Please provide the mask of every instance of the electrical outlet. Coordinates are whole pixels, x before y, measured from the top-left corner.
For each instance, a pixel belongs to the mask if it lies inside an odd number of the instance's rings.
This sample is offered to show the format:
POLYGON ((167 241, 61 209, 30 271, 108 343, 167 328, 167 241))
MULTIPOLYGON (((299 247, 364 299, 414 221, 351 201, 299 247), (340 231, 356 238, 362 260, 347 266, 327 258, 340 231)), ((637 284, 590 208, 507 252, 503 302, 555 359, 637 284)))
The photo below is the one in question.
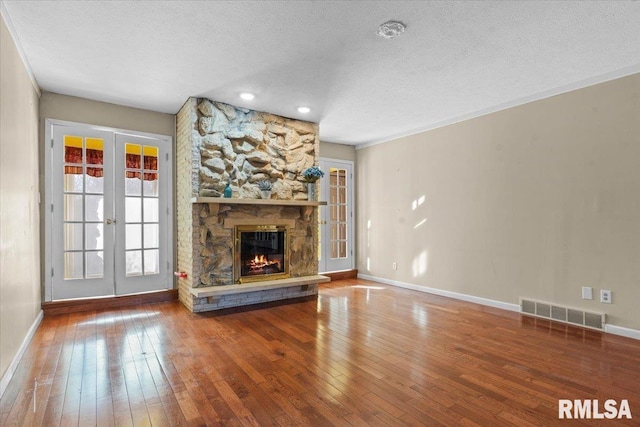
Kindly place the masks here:
POLYGON ((608 290, 601 290, 600 295, 600 302, 602 303, 611 304, 612 302, 612 291, 608 290))
POLYGON ((588 300, 592 300, 593 298, 593 288, 591 287, 582 287, 582 299, 588 300))
POLYGON ((393 270, 397 270, 397 263, 395 262, 392 263, 392 268, 393 270))

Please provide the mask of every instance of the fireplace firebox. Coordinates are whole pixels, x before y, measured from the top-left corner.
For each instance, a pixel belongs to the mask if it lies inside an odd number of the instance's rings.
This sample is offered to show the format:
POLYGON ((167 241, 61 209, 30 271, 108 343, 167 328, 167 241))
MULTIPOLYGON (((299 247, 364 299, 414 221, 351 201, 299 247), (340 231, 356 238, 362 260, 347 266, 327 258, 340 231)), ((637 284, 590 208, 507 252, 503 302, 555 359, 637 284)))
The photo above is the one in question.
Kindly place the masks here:
POLYGON ((285 278, 289 277, 289 259, 287 237, 287 226, 277 225, 237 225, 235 229, 234 262, 234 283, 242 283, 285 278))

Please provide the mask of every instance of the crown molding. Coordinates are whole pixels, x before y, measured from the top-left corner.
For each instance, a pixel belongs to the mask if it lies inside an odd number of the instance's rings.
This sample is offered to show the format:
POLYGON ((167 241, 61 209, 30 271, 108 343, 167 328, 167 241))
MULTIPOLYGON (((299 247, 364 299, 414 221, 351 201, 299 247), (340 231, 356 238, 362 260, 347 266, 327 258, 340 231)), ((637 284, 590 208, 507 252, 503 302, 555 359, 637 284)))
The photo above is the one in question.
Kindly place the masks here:
POLYGON ((603 74, 551 89, 504 103, 483 109, 474 112, 409 130, 392 135, 387 137, 356 145, 356 150, 393 141, 403 137, 409 136, 447 126, 504 110, 580 89, 635 74, 640 72, 640 64, 631 66, 603 74))
POLYGON ((35 90, 40 97, 42 93, 41 90, 34 75, 26 55, 23 49, 18 36, 11 20, 7 9, 4 1, 0 0, 0 14, 6 25, 9 33, 11 35, 12 39, 24 66, 27 74, 35 90))

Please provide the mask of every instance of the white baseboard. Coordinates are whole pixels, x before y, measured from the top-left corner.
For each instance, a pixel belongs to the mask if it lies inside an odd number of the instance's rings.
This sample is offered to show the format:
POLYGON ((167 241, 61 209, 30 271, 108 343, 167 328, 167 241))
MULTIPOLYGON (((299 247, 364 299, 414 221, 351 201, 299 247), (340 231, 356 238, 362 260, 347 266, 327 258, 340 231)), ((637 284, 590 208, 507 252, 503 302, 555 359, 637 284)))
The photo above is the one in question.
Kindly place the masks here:
POLYGON ((640 340, 640 330, 622 327, 610 324, 605 324, 605 332, 634 339, 640 340))
POLYGON ((409 283, 375 277, 362 274, 358 274, 358 278, 369 280, 390 285, 418 291, 465 301, 506 310, 511 311, 519 312, 521 307, 517 304, 512 304, 500 301, 449 291, 417 285, 409 283))
POLYGON ((0 397, 1 399, 14 374, 25 352, 41 322, 44 316, 44 312, 41 310, 36 317, 21 345, 18 351, 14 357, 11 363, 0 380, 0 397))
MULTIPOLYGON (((454 292, 407 283, 363 274, 358 274, 358 278, 385 284, 432 294, 442 296, 493 307, 510 311, 520 312, 520 305, 507 303, 475 296, 454 292)), ((622 327, 610 324, 605 324, 605 332, 634 339, 640 340, 640 330, 622 327)))

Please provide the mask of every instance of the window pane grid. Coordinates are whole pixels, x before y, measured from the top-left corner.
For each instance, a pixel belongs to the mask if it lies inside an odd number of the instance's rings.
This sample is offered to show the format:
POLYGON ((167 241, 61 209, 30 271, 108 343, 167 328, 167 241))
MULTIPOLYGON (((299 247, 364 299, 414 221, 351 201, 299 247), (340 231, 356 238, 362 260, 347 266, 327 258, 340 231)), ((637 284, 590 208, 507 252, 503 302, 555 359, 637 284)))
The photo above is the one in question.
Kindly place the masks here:
POLYGON ((329 201, 329 219, 331 242, 330 240, 331 254, 331 259, 347 258, 347 184, 346 169, 331 168, 330 172, 329 201))
POLYGON ((158 147, 126 143, 125 148, 125 211, 125 242, 126 276, 133 276, 159 274, 159 218, 158 161, 158 147))
POLYGON ((70 135, 65 135, 63 141, 64 146, 63 173, 63 237, 64 279, 102 278, 104 271, 102 246, 103 194, 103 140, 96 138, 86 138, 70 135))

